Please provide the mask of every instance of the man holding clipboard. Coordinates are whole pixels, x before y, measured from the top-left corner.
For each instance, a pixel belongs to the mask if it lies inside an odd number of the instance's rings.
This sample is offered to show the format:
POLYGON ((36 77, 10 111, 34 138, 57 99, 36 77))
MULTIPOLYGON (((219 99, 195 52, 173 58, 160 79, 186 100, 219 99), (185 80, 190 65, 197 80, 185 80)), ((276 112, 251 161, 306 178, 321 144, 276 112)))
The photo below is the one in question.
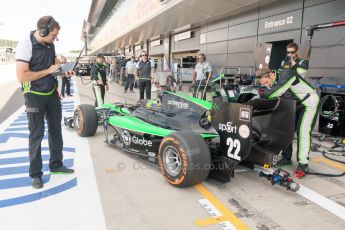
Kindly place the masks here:
POLYGON ((57 81, 54 73, 61 67, 56 62, 54 42, 60 30, 60 24, 50 16, 42 16, 37 23, 37 29, 27 33, 23 40, 18 43, 16 57, 16 69, 18 81, 22 83, 22 89, 24 97, 27 115, 29 132, 29 158, 30 162, 29 175, 32 179, 32 188, 39 189, 43 187, 43 181, 41 145, 44 136, 45 126, 45 120, 47 121, 48 129, 48 137, 50 157, 49 160, 49 167, 50 173, 71 174, 75 170, 67 168, 63 164, 63 141, 61 129, 62 112, 61 107, 61 102, 57 90, 57 81))

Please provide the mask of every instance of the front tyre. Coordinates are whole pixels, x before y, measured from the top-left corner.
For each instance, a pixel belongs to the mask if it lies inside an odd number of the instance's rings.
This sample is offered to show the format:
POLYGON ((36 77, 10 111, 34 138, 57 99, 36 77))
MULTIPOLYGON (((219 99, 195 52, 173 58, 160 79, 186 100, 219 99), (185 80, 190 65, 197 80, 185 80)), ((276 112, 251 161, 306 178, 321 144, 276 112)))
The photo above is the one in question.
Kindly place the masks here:
POLYGON ((205 141, 198 135, 192 132, 184 131, 176 132, 169 135, 162 140, 159 150, 159 161, 160 169, 166 181, 171 184, 177 187, 186 187, 194 185, 201 182, 206 179, 211 168, 211 159, 208 147, 205 141))
POLYGON ((98 120, 96 111, 93 105, 85 104, 81 104, 80 106, 79 104, 75 110, 73 119, 74 125, 76 131, 79 136, 86 137, 93 136, 95 133, 97 129, 98 125, 98 120))

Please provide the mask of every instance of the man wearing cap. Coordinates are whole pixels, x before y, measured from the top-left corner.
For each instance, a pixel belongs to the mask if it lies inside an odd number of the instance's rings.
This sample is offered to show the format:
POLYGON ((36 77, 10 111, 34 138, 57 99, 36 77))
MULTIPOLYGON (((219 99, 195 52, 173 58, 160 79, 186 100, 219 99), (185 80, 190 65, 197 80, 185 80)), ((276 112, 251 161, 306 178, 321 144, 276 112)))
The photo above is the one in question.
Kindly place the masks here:
MULTIPOLYGON (((294 96, 294 98, 300 105, 296 111, 296 128, 298 137, 297 148, 297 157, 298 165, 297 170, 304 172, 302 173, 308 172, 309 155, 311 144, 311 132, 315 124, 318 110, 319 97, 316 91, 304 78, 300 76, 294 68, 283 69, 279 77, 275 72, 268 69, 264 70, 259 70, 256 74, 260 85, 266 86, 266 89, 261 96, 269 99, 281 96, 289 89, 294 96)), ((291 161, 292 150, 289 155, 285 154, 285 160, 291 161)))
POLYGON ((101 106, 104 102, 105 93, 106 89, 108 91, 109 89, 106 74, 107 66, 103 64, 104 62, 104 56, 101 54, 97 54, 96 62, 91 68, 91 77, 93 90, 95 97, 95 107, 101 106))
POLYGON ((129 60, 126 64, 126 75, 127 77, 124 90, 124 93, 127 93, 128 88, 130 88, 130 92, 133 93, 134 93, 133 89, 135 77, 134 76, 136 65, 135 58, 136 57, 132 56, 130 62, 129 60))

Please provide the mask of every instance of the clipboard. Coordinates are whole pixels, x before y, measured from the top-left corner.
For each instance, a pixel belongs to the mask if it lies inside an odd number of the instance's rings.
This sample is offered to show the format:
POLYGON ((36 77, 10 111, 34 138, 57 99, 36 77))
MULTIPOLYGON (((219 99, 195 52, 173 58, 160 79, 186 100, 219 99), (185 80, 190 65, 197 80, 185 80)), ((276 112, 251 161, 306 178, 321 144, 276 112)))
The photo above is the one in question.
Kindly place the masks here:
POLYGON ((61 71, 61 72, 65 73, 63 72, 69 72, 73 71, 74 67, 76 62, 68 62, 70 63, 66 63, 60 67, 61 71))
POLYGON ((60 66, 60 67, 57 71, 52 74, 54 75, 58 75, 62 74, 66 72, 70 72, 73 71, 76 64, 76 62, 68 62, 70 63, 66 63, 60 66))

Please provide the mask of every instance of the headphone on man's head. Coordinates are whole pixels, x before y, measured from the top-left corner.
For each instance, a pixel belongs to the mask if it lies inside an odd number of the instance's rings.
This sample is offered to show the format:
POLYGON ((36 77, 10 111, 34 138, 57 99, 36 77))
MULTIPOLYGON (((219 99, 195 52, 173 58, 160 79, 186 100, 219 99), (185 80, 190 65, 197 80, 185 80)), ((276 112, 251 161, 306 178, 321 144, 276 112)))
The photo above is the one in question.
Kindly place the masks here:
POLYGON ((54 18, 51 18, 51 19, 44 27, 39 30, 39 35, 42 37, 46 37, 49 33, 51 29, 51 28, 56 21, 55 22, 54 18))

